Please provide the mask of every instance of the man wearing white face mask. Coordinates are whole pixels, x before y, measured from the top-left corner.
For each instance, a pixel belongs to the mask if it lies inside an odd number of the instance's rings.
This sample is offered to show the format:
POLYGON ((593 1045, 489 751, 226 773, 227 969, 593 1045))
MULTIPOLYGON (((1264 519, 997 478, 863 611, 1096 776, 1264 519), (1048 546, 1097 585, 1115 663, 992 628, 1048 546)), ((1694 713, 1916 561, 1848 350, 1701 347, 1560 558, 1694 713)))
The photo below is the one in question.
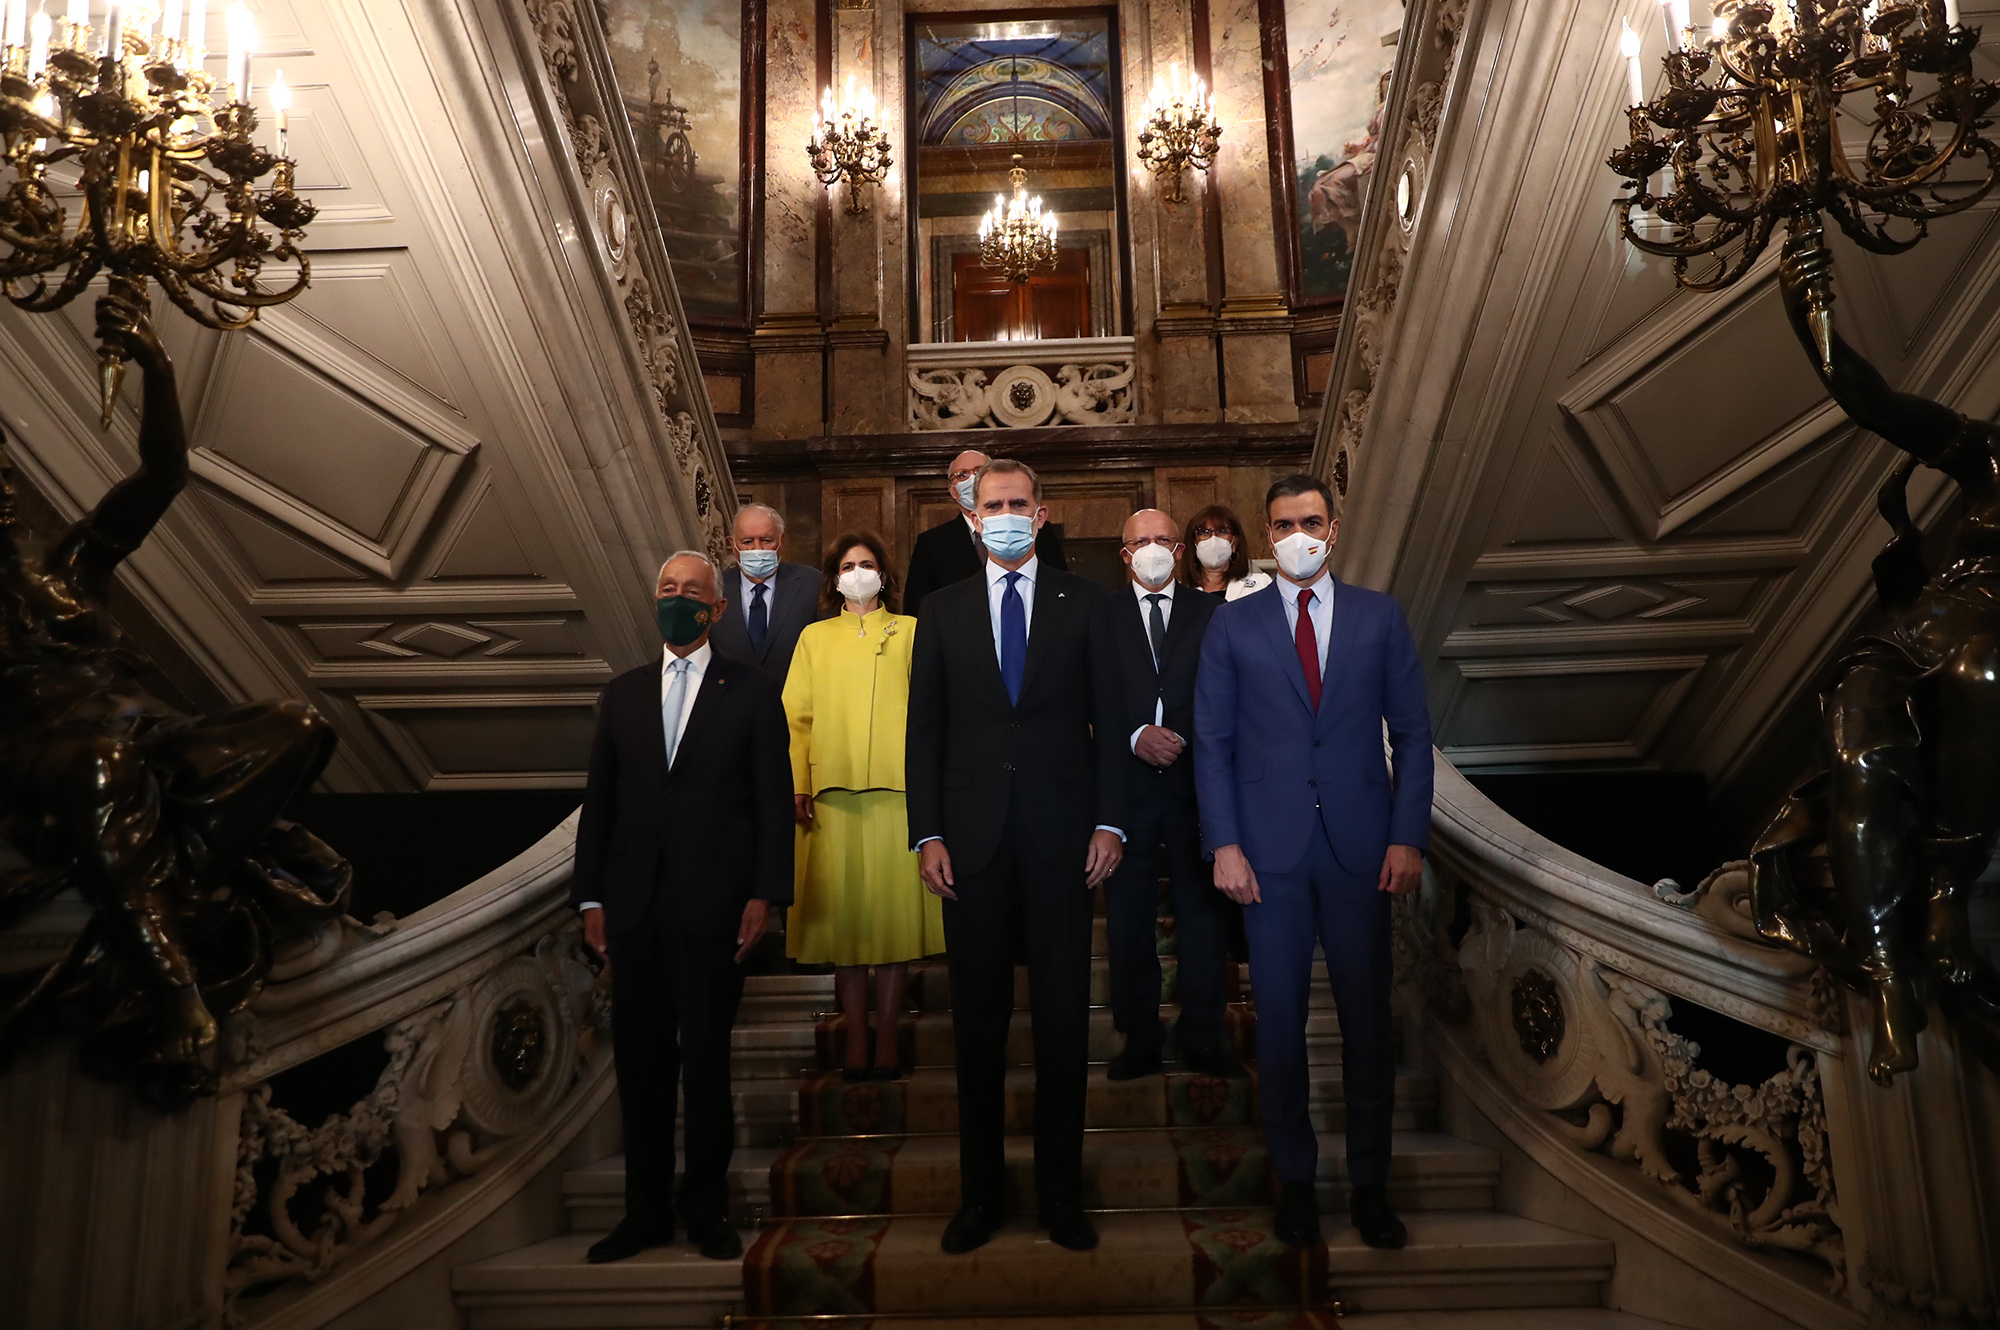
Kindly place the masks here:
POLYGON ((723 594, 730 602, 731 612, 716 623, 711 636, 716 650, 760 667, 784 683, 801 629, 820 618, 820 573, 809 567, 783 561, 786 528, 782 515, 765 504, 751 503, 740 508, 732 526, 732 543, 738 563, 724 574, 723 594))
POLYGON ((1433 763, 1423 672, 1406 622, 1394 598, 1333 579, 1326 566, 1338 528, 1331 490, 1317 477, 1295 474, 1268 491, 1266 533, 1280 570, 1276 584, 1220 607, 1205 636, 1195 698, 1195 774, 1205 844, 1214 849, 1216 888, 1242 904, 1256 1008, 1261 1110, 1274 1170, 1282 1186, 1276 1234, 1291 1245, 1312 1245, 1321 1234, 1315 1194, 1319 1148, 1308 1116, 1305 1030, 1314 942, 1323 948, 1341 1029, 1351 1215, 1364 1243, 1401 1248, 1408 1235, 1386 1196, 1395 1090, 1390 1001, 1389 902, 1417 888, 1429 832, 1433 763), (1394 766, 1385 763, 1382 736, 1386 725, 1394 766))
MULTIPOLYGON (((905 613, 919 616, 923 602, 932 591, 976 575, 985 561, 974 513, 973 488, 978 471, 991 460, 984 452, 967 449, 953 458, 948 470, 949 491, 961 512, 923 531, 914 542, 906 577, 903 606, 905 613)), ((1062 525, 1045 521, 1035 535, 1035 551, 1041 567, 1064 572, 1067 566, 1062 546, 1062 525)))
POLYGON ((1156 938, 1161 853, 1166 856, 1174 912, 1180 1015, 1176 1031, 1181 1060, 1191 1071, 1235 1078, 1245 1071, 1226 1043, 1224 941, 1228 901, 1213 889, 1202 864, 1189 738, 1193 733, 1193 698, 1202 638, 1220 599, 1175 583, 1176 561, 1183 551, 1170 516, 1147 508, 1131 515, 1123 529, 1121 555, 1129 572, 1131 593, 1107 596, 1093 616, 1093 656, 1107 664, 1117 682, 1122 710, 1115 729, 1128 737, 1129 752, 1118 765, 1127 786, 1126 854, 1106 888, 1111 1004, 1115 1026, 1128 1042, 1107 1068, 1109 1080, 1130 1080, 1162 1071, 1165 1030, 1161 1020, 1162 977, 1156 938))
POLYGON ((1091 648, 1090 613, 1105 593, 1090 580, 1040 566, 1034 532, 1047 519, 1039 480, 1028 466, 1002 458, 983 467, 975 490, 986 572, 937 591, 918 622, 909 703, 906 757, 908 824, 926 887, 943 899, 957 1069, 962 1206, 943 1233, 942 1250, 956 1255, 984 1245, 1003 1221, 1006 1044, 1013 1010, 1016 943, 1025 951, 1035 1056, 1034 1159, 1038 1221, 1056 1244, 1078 1251, 1096 1246, 1097 1234, 1082 1207, 1082 1164, 1088 1053, 1092 889, 1109 877, 1122 856, 1125 787, 1118 764, 1125 755, 1114 682, 1091 648))

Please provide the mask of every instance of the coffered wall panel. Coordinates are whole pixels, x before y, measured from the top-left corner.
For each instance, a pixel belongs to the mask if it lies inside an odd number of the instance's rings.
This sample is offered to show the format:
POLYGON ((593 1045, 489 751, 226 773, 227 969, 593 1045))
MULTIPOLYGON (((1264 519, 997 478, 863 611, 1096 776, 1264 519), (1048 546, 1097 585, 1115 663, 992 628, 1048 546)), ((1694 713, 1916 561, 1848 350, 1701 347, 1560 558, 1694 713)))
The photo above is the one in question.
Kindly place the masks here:
MULTIPOLYGON (((162 303, 156 315, 178 370, 195 481, 125 572, 130 585, 231 697, 306 696, 332 718, 343 742, 328 784, 350 790, 580 784, 598 688, 657 650, 649 604, 650 574, 668 550, 709 545, 683 467, 713 448, 713 429, 675 447, 629 330, 627 267, 604 266, 570 145, 551 133, 551 84, 521 0, 453 0, 396 6, 353 0, 251 0, 262 38, 258 84, 281 68, 296 94, 289 130, 301 188, 321 209, 307 236, 314 277, 308 292, 235 335, 204 332, 162 303)), ((96 432, 91 298, 51 317, 0 309, 0 418, 24 470, 60 507, 79 514, 135 462, 136 374, 110 433, 96 432)), ((711 482, 711 508, 728 504, 727 482, 711 482)))
MULTIPOLYGON (((1344 574, 1400 594, 1429 661, 1433 715, 1443 752, 1468 768, 1639 765, 1707 771, 1731 797, 1754 803, 1778 794, 1728 784, 1869 604, 1868 561, 1889 535, 1872 502, 1896 457, 1882 441, 1856 430, 1826 396, 1784 316, 1775 279, 1777 244, 1735 288, 1705 295, 1677 291, 1669 263, 1637 254, 1618 233, 1611 205, 1619 183, 1602 161, 1626 137, 1622 68, 1613 58, 1621 17, 1646 35, 1649 70, 1665 44, 1656 4, 1469 0, 1465 49, 1440 92, 1443 116, 1356 454, 1339 554, 1344 574)), ((1836 240, 1837 325, 1894 382, 1989 417, 2000 407, 2000 215, 1991 204, 1939 223, 1913 253, 1884 259, 1836 240)), ((1989 54, 2000 39, 2000 4, 1966 5, 1989 54)), ((1935 517, 1943 497, 1934 477, 1911 486, 1915 510, 1935 517)))

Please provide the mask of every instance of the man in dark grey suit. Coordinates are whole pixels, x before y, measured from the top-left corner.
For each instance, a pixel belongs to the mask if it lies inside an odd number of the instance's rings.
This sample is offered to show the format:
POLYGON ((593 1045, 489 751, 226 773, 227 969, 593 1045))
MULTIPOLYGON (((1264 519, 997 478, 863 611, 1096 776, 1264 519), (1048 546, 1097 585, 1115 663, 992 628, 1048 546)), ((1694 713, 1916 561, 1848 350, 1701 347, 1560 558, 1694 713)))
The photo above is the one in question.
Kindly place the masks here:
POLYGON ((821 575, 814 567, 784 562, 785 528, 783 516, 766 505, 751 502, 737 511, 732 530, 732 545, 737 553, 737 566, 724 573, 722 594, 729 608, 712 630, 712 644, 722 653, 759 666, 783 683, 801 630, 822 616, 819 598, 821 575))

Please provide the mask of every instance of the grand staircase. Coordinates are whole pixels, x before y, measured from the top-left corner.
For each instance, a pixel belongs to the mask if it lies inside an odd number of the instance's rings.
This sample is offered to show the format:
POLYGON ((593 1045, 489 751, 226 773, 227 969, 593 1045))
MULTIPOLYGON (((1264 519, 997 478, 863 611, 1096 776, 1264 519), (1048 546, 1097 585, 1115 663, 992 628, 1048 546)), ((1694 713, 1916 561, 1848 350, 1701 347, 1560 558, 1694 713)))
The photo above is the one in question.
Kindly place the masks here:
MULTIPOLYGON (((1330 998, 1319 984, 1309 1026, 1313 1119, 1323 1141, 1318 1183, 1328 1238, 1320 1249, 1292 1250, 1272 1236, 1273 1177, 1257 1125, 1256 1077, 1232 1082, 1176 1070, 1171 1043, 1166 1074, 1113 1084, 1102 1065, 1121 1047, 1108 1011, 1103 919, 1095 937, 1085 1197, 1103 1240, 1090 1254, 1061 1249, 1033 1226, 1031 1033, 1022 974, 1009 1044, 1008 1153, 1013 1220, 982 1250, 954 1258, 939 1251, 938 1236, 958 1201, 955 1086, 948 986, 942 960, 915 967, 900 1036, 916 1071, 904 1082, 846 1084, 837 1069, 845 1031, 832 1006, 830 976, 752 977, 734 1035, 739 1141, 731 1167, 732 1209, 748 1250, 742 1262, 707 1261, 682 1242, 606 1267, 585 1264, 584 1252, 622 1213, 622 1156, 612 1156, 563 1178, 571 1232, 455 1270, 453 1292, 470 1330, 574 1330, 647 1326, 859 1327, 880 1324, 965 1330, 1058 1323, 1093 1330, 1289 1330, 1302 1328, 1636 1330, 1656 1323, 1599 1308, 1615 1255, 1611 1243, 1497 1210, 1498 1154, 1438 1131, 1435 1077, 1406 1068, 1398 1074, 1391 1194, 1410 1227, 1409 1247, 1394 1253, 1365 1248, 1347 1223, 1339 1033, 1330 998)), ((1228 1031, 1247 1058, 1255 1048, 1246 968, 1233 971, 1228 1031)), ((1169 1000, 1173 993, 1172 924, 1163 919, 1160 938, 1169 1000)))

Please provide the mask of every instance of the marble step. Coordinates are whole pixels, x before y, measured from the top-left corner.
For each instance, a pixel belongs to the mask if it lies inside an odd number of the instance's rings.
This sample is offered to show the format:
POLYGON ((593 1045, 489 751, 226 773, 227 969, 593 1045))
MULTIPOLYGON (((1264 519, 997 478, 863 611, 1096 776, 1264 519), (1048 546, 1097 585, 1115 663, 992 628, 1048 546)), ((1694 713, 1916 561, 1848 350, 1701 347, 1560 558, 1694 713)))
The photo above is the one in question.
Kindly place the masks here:
MULTIPOLYGON (((838 1072, 825 1072, 801 1084, 799 1117, 802 1136, 955 1133, 958 1124, 956 1071, 948 1067, 920 1067, 904 1081, 846 1083, 838 1072)), ((1088 1070, 1086 1126, 1103 1128, 1245 1126, 1258 1122, 1254 1063, 1249 1076, 1231 1081, 1176 1070, 1123 1082, 1111 1082, 1103 1065, 1088 1070)), ((1394 1127, 1404 1130, 1432 1129, 1436 1117, 1437 1083, 1433 1074, 1398 1068, 1394 1127)), ((1309 1067, 1309 1115, 1317 1132, 1337 1132, 1345 1128, 1344 1080, 1338 1065, 1309 1067)), ((1031 1130, 1036 1075, 1031 1067, 1009 1068, 1005 1083, 1008 1131, 1024 1133, 1031 1130)))
POLYGON ((1338 1330, 1346 1324, 1324 1308, 1229 1308, 1218 1311, 1189 1310, 1064 1316, 1053 1322, 1044 1317, 1022 1316, 899 1317, 889 1320, 861 1317, 846 1319, 818 1317, 739 1319, 732 1322, 733 1330, 886 1330, 1028 1330, 1057 1323, 1064 1330, 1338 1330))
MULTIPOLYGON (((1076 1253, 1057 1247, 1025 1217, 1015 1217, 985 1248, 954 1258, 938 1249, 939 1218, 897 1217, 862 1227, 840 1224, 840 1243, 869 1245, 868 1305, 820 1310, 916 1312, 947 1319, 956 1314, 1031 1313, 1043 1325, 1067 1314, 1149 1310, 1184 1311, 1259 1301, 1255 1285, 1198 1287, 1196 1249, 1260 1255, 1290 1271, 1316 1263, 1276 1248, 1268 1235, 1268 1210, 1106 1213, 1095 1217, 1103 1241, 1094 1252, 1076 1253)), ((1362 1246, 1348 1227, 1330 1221, 1324 1269, 1335 1295, 1353 1312, 1413 1309, 1596 1306, 1611 1270, 1612 1244, 1503 1213, 1446 1211, 1409 1213, 1410 1245, 1400 1252, 1379 1252, 1362 1246)), ((604 1267, 585 1264, 584 1251, 599 1234, 575 1232, 454 1269, 451 1286, 469 1330, 590 1330, 595 1327, 716 1325, 723 1315, 744 1316, 744 1275, 738 1262, 707 1262, 682 1242, 604 1267)), ((760 1235, 769 1246, 751 1251, 769 1264, 776 1244, 819 1243, 811 1221, 795 1221, 760 1235)), ((784 1293, 763 1287, 765 1302, 784 1293)))
MULTIPOLYGON (((1181 1204, 1183 1174, 1174 1141, 1211 1135, 1226 1150, 1257 1139, 1251 1129, 1216 1129, 1213 1133, 1151 1129, 1094 1131, 1086 1135, 1084 1151, 1087 1203, 1096 1208, 1166 1208, 1181 1204)), ((1398 1132, 1395 1137, 1390 1192, 1397 1207, 1412 1210, 1491 1208, 1499 1170, 1498 1153, 1437 1132, 1398 1132)), ((949 1214, 958 1205, 958 1161, 955 1135, 882 1138, 896 1143, 889 1207, 899 1213, 949 1214)), ((779 1208, 772 1201, 772 1167, 782 1159, 807 1150, 821 1157, 851 1150, 861 1155, 873 1141, 826 1137, 794 1147, 743 1147, 734 1152, 730 1174, 732 1216, 746 1223, 801 1209, 797 1199, 779 1208)), ((563 1189, 573 1231, 609 1229, 623 1212, 623 1156, 614 1156, 564 1174, 563 1189)), ((1322 1209, 1333 1216, 1345 1213, 1349 1191, 1344 1154, 1336 1145, 1319 1160, 1318 1188, 1322 1209)), ((1012 1189, 1026 1207, 1032 1194, 1032 1143, 1027 1137, 1012 1137, 1006 1145, 1012 1189)), ((1212 1203, 1230 1198, 1214 1195, 1213 1185, 1203 1199, 1212 1203)), ((858 1172, 867 1166, 865 1155, 854 1164, 858 1172)))
POLYGON ((1604 1307, 1574 1307, 1564 1308, 1496 1309, 1472 1311, 1391 1311, 1342 1316, 1339 1321, 1340 1330, 1674 1330, 1670 1323, 1604 1307))
MULTIPOLYGON (((924 1011, 948 1011, 951 1006, 948 971, 943 957, 912 963, 908 992, 910 1005, 924 1011)), ((1091 960, 1091 1001, 1094 1006, 1109 1004, 1109 957, 1100 950, 1091 960)), ((1233 1001, 1250 998, 1249 964, 1227 960, 1226 988, 1233 1001)), ((1331 991, 1325 981, 1323 963, 1316 961, 1310 999, 1312 1008, 1332 1009, 1331 991)), ((1177 977, 1178 960, 1172 953, 1160 953, 1164 998, 1173 1001, 1177 977)), ((1025 1011, 1029 992, 1026 967, 1015 966, 1015 1008, 1025 1011)))

